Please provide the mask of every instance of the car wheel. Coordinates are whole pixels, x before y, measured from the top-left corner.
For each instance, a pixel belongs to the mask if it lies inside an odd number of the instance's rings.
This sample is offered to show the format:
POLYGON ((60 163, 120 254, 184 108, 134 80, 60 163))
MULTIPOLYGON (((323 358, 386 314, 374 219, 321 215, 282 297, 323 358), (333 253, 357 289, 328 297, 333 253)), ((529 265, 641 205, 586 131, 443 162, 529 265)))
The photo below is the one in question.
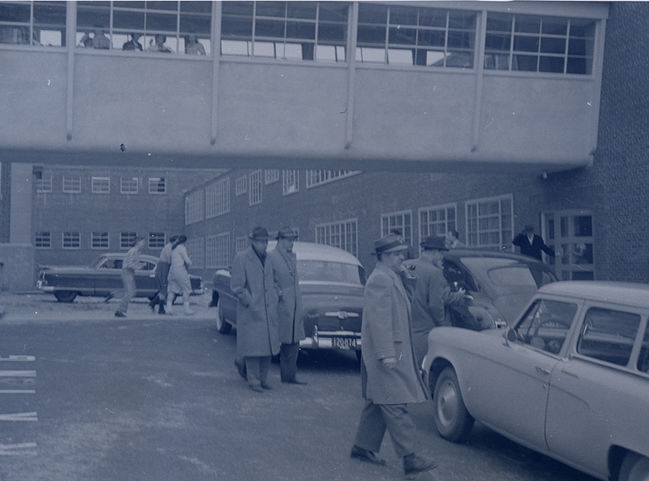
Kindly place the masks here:
POLYGON ((446 367, 440 374, 435 385, 433 396, 434 416, 435 425, 440 435, 447 440, 454 442, 461 442, 466 441, 473 426, 474 420, 467 410, 464 403, 455 371, 452 367, 446 367))
POLYGON ((643 456, 635 453, 627 453, 621 465, 617 481, 645 481, 649 480, 649 458, 643 456))
POLYGON ((219 333, 224 334, 228 334, 231 330, 232 326, 226 321, 221 308, 221 301, 219 300, 216 307, 216 326, 219 333))
POLYGON ((54 293, 54 294, 58 302, 64 302, 68 303, 73 302, 77 295, 78 294, 74 291, 58 291, 54 293))

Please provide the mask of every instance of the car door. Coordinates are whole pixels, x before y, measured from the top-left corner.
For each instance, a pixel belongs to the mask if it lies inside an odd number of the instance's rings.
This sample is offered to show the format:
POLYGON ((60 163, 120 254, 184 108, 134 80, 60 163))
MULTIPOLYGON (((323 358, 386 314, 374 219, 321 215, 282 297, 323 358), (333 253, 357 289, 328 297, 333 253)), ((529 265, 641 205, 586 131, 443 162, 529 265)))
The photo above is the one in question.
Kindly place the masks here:
POLYGON ((157 291, 155 276, 155 272, 156 264, 150 260, 142 259, 141 258, 135 271, 136 291, 136 297, 152 297, 157 291))
POLYGON ((473 381, 476 393, 480 393, 479 402, 475 402, 476 394, 472 396, 476 405, 473 409, 475 417, 521 443, 542 451, 547 450, 545 438, 545 413, 551 374, 559 359, 559 355, 577 310, 577 305, 548 299, 538 298, 528 309, 516 326, 508 331, 502 342, 486 343, 482 347, 482 366, 476 367, 473 381))
POLYGON ((96 264, 96 268, 94 274, 94 294, 97 296, 103 296, 107 295, 113 291, 122 287, 122 283, 120 275, 121 269, 122 259, 110 256, 106 256, 96 264))

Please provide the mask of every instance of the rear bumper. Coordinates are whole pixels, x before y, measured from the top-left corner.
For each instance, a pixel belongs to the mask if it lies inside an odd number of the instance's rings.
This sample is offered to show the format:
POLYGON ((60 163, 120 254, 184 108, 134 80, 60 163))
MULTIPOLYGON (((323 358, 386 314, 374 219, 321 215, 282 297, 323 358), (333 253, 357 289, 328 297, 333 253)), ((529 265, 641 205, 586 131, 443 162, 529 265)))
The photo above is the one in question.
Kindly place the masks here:
POLYGON ((55 291, 55 287, 53 286, 44 285, 43 281, 42 280, 38 280, 36 283, 36 287, 40 290, 47 292, 51 292, 55 291))
POLYGON ((300 347, 304 349, 330 349, 353 350, 361 350, 361 336, 360 332, 350 331, 318 331, 317 326, 314 326, 314 331, 313 335, 300 341, 300 347))

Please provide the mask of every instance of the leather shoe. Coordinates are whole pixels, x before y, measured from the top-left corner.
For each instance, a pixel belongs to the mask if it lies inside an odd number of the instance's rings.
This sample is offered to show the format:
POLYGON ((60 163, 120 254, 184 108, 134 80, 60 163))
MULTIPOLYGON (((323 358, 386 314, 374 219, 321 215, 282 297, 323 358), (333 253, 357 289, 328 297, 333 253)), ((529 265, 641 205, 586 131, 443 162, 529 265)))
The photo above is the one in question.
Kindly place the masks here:
POLYGON ((413 453, 404 457, 403 460, 404 471, 406 475, 418 473, 428 471, 434 469, 439 465, 431 459, 423 457, 413 453))
POLYGON ((385 465, 385 460, 379 457, 372 451, 362 448, 358 446, 354 445, 351 451, 350 457, 358 459, 362 461, 382 466, 385 465))
POLYGON ((271 390, 273 389, 271 385, 267 383, 263 382, 265 383, 261 383, 261 387, 266 390, 271 390))
POLYGON ((263 389, 261 385, 257 384, 249 384, 249 388, 253 391, 260 393, 264 392, 263 391, 263 389))
POLYGON ((307 382, 295 379, 291 379, 293 380, 284 380, 281 382, 292 384, 301 385, 305 385, 309 384, 307 382))
POLYGON ((244 380, 248 378, 247 377, 246 367, 243 361, 238 359, 234 359, 234 364, 239 374, 244 380))
POLYGON ((114 315, 116 316, 114 317, 127 317, 126 314, 120 311, 116 311, 114 315))

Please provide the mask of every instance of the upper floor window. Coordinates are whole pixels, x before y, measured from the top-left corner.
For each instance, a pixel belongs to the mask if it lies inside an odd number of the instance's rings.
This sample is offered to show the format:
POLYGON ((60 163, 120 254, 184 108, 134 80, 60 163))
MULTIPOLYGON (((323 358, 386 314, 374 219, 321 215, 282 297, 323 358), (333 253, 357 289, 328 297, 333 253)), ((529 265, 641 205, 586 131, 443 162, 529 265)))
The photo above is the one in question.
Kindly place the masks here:
POLYGON ((60 47, 65 46, 66 34, 66 15, 67 1, 32 1, 6 2, 2 1, 0 5, 0 44, 7 44, 60 47))
POLYGON ((287 195, 299 192, 299 170, 295 169, 290 170, 283 170, 283 180, 282 191, 283 195, 287 195))
POLYGON ((166 177, 152 177, 148 179, 148 190, 149 194, 162 194, 166 193, 166 177))
POLYGON ((316 224, 315 229, 315 242, 317 243, 329 245, 340 248, 354 255, 357 255, 358 249, 358 237, 357 232, 358 228, 356 219, 350 219, 331 223, 316 224))
POLYGON ((62 247, 65 249, 80 249, 80 232, 63 232, 62 237, 62 247))
POLYGON ((204 217, 205 199, 203 190, 197 190, 187 194, 185 198, 185 224, 188 225, 197 222, 202 221, 204 217))
POLYGON ((466 239, 469 246, 491 247, 500 248, 511 244, 513 237, 513 196, 511 194, 503 196, 492 198, 469 201, 466 204, 466 220, 467 226, 466 233, 466 239))
POLYGON ((230 179, 229 177, 221 179, 205 187, 205 217, 209 218, 225 214, 230 211, 230 179))
POLYGON ((248 179, 246 175, 244 175, 237 178, 236 177, 235 184, 235 195, 241 195, 246 193, 247 191, 247 183, 248 179))
POLYGON ((396 233, 397 231, 407 245, 412 245, 412 212, 408 210, 408 211, 395 212, 381 215, 381 236, 386 236, 392 232, 396 233))
POLYGON ((120 177, 120 192, 123 194, 138 194, 138 177, 120 177))
POLYGON ((346 170, 338 170, 319 169, 315 170, 306 170, 306 189, 310 188, 337 180, 346 177, 360 173, 360 171, 346 170))
POLYGON ((278 169, 266 169, 268 170, 264 170, 264 183, 268 185, 279 181, 280 175, 280 170, 278 169))
POLYGON ((34 247, 39 248, 51 248, 51 232, 35 232, 34 247))
POLYGON ((427 207, 419 209, 419 241, 422 242, 426 236, 444 236, 448 231, 456 229, 456 205, 447 205, 427 207))
POLYGON ((249 174, 249 206, 260 204, 262 201, 262 170, 257 170, 249 174))
POLYGON ((91 249, 105 249, 109 248, 109 232, 91 232, 91 249))
POLYGON ((264 1, 262 2, 222 2, 222 27, 221 50, 222 55, 254 56, 281 59, 330 62, 346 62, 346 51, 349 5, 342 2, 286 2, 264 1))
POLYGON ((94 177, 94 175, 91 179, 91 189, 92 193, 99 193, 101 194, 106 193, 110 193, 110 177, 94 177))
POLYGON ((142 51, 172 54, 203 55, 210 55, 211 21, 212 2, 190 1, 79 1, 77 8, 77 26, 76 41, 77 47, 109 50, 142 51))
POLYGON ((219 268, 228 267, 230 264, 230 232, 223 233, 206 237, 206 241, 205 250, 206 254, 205 263, 205 268, 219 268))
POLYGON ((186 247, 188 255, 192 263, 192 267, 197 268, 201 268, 204 266, 205 258, 205 240, 202 236, 197 238, 192 238, 186 242, 186 247))
POLYGON ((137 232, 120 232, 120 249, 129 249, 134 246, 137 236, 137 232))
POLYGON ((592 70, 596 20, 507 14, 490 12, 487 17, 487 28, 485 44, 485 68, 495 70, 524 71, 590 75, 592 70))
POLYGON ((81 193, 81 179, 79 175, 63 175, 62 182, 62 189, 64 193, 81 193))
POLYGON ((246 249, 250 244, 250 242, 247 236, 240 236, 242 237, 237 237, 235 240, 235 252, 238 253, 246 249))
POLYGON ((166 237, 164 232, 149 232, 148 241, 148 247, 151 249, 163 248, 165 245, 165 241, 166 237))
POLYGON ((42 174, 41 177, 36 179, 36 193, 52 193, 52 174, 42 174))
POLYGON ((452 10, 424 7, 362 3, 359 6, 358 32, 356 56, 357 61, 401 65, 414 65, 438 67, 473 68, 474 64, 477 13, 463 10, 452 10))

